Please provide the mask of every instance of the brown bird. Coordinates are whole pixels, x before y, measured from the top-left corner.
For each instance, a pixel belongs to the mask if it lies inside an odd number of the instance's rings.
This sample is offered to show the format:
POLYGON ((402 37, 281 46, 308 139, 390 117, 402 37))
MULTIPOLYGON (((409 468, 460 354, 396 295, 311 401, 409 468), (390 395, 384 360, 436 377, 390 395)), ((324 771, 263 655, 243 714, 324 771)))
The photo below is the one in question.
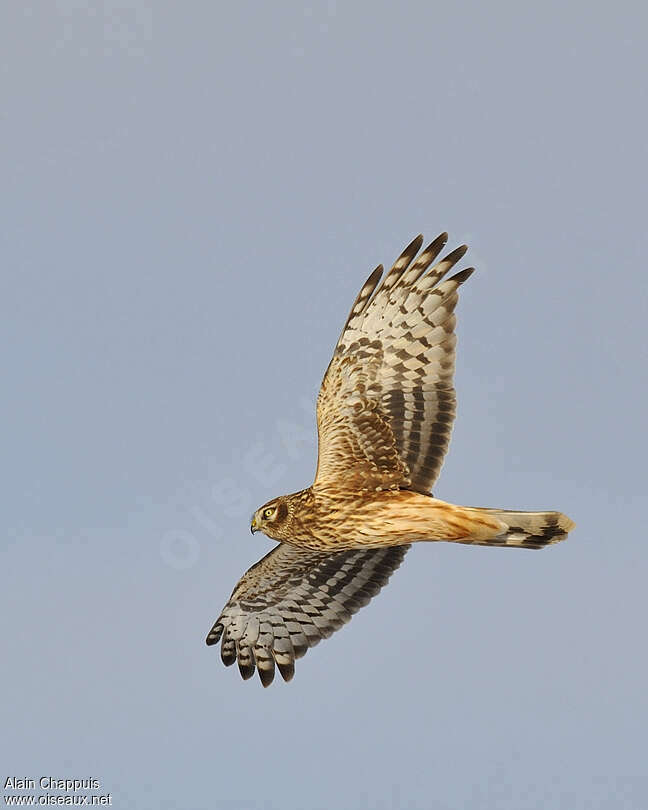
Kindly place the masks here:
POLYGON ((444 540, 468 544, 535 549, 563 540, 575 525, 567 516, 555 511, 525 512, 458 506, 434 498, 430 491, 440 471, 449 442, 457 403, 453 381, 455 362, 455 312, 459 288, 474 272, 471 267, 443 280, 468 249, 462 245, 433 265, 448 240, 444 232, 419 254, 424 237, 414 239, 381 282, 383 266, 377 267, 363 286, 351 310, 322 383, 317 406, 319 449, 315 483, 303 491, 271 499, 253 514, 251 532, 260 531, 281 543, 244 574, 206 639, 208 646, 222 639, 221 658, 227 666, 237 661, 244 680, 257 670, 264 687, 273 681, 276 665, 285 681, 293 677, 295 659, 343 625, 385 585, 412 542, 444 540))

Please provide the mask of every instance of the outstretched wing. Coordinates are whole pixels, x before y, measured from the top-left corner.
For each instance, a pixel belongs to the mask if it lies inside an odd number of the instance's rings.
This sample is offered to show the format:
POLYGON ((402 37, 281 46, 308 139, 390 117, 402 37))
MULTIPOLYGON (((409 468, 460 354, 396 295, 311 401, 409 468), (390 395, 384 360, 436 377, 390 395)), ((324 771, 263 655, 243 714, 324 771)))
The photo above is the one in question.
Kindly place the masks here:
POLYGON ((293 677, 295 659, 302 657, 308 649, 337 630, 377 594, 400 564, 409 546, 347 551, 332 553, 308 551, 282 543, 249 569, 241 579, 206 639, 208 645, 216 644, 222 637, 221 658, 227 667, 237 661, 243 679, 249 679, 257 668, 263 686, 268 686, 274 678, 276 664, 285 681, 293 677))
POLYGON ((377 267, 359 293, 341 335, 319 393, 317 413, 319 442, 318 466, 314 486, 334 485, 357 489, 409 488, 424 493, 429 492, 439 473, 448 446, 455 413, 456 399, 453 383, 456 338, 454 332, 458 287, 473 273, 472 267, 464 270, 445 281, 441 280, 466 252, 466 246, 459 247, 428 270, 448 240, 444 232, 415 259, 424 239, 420 235, 406 248, 379 286, 383 268, 377 267))

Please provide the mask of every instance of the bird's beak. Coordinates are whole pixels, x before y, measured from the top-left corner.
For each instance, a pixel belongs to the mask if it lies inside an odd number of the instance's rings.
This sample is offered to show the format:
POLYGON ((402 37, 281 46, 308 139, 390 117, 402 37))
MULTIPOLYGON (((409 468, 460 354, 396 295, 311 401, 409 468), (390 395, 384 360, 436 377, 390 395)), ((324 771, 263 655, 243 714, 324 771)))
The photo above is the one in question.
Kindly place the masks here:
POLYGON ((251 523, 250 530, 253 535, 258 529, 256 516, 253 516, 251 523))

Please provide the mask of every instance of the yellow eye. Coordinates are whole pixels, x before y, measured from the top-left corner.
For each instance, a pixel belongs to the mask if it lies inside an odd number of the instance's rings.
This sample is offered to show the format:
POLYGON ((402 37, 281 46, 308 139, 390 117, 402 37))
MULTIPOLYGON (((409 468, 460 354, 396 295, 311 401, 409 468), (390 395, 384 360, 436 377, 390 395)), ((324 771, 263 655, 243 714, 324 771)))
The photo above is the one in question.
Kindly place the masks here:
POLYGON ((275 513, 276 512, 276 508, 272 507, 270 507, 263 510, 263 517, 267 519, 271 518, 275 513))

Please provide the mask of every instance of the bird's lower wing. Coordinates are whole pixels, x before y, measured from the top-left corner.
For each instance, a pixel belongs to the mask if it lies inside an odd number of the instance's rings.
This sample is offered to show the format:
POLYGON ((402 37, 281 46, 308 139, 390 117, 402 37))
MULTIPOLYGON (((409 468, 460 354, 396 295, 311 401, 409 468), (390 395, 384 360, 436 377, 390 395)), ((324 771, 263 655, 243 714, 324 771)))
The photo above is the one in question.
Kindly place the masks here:
POLYGON ((289 681, 294 673, 294 661, 322 639, 328 637, 351 619, 352 615, 369 602, 388 581, 391 575, 399 566, 409 546, 347 551, 332 553, 308 551, 282 543, 249 569, 241 579, 206 639, 209 646, 221 641, 221 658, 227 667, 237 661, 243 679, 249 679, 257 668, 263 686, 268 686, 274 678, 276 664, 284 680, 289 681))

